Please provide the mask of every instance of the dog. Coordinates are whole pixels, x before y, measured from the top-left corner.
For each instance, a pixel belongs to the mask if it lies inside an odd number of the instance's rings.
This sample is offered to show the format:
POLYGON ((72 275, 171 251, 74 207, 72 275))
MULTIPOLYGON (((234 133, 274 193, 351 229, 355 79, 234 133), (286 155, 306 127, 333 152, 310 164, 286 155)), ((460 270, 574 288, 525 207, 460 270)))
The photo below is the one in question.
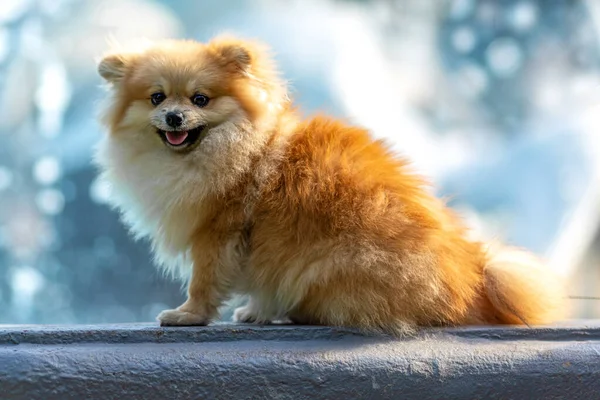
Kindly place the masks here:
POLYGON ((187 40, 166 40, 135 51, 113 51, 102 57, 97 70, 110 88, 102 121, 108 131, 97 148, 95 160, 112 192, 111 202, 136 238, 149 238, 157 264, 187 281, 188 297, 183 305, 157 315, 162 326, 207 325, 218 317, 219 307, 234 294, 249 295, 248 304, 235 310, 234 321, 261 324, 284 319, 303 324, 330 325, 400 336, 415 332, 419 327, 452 326, 475 324, 548 324, 563 316, 563 296, 561 281, 530 253, 509 247, 497 247, 469 239, 468 230, 450 208, 429 193, 427 182, 412 171, 409 162, 392 152, 383 140, 375 140, 367 130, 321 114, 304 120, 289 99, 287 85, 279 73, 268 48, 259 42, 221 35, 206 43, 187 40))

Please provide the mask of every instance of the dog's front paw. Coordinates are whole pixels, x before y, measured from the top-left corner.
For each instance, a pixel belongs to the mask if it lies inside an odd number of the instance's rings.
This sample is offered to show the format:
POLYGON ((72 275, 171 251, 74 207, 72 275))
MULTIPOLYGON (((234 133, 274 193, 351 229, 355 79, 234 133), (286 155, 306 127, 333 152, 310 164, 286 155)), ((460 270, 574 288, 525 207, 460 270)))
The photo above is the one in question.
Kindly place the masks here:
POLYGON ((210 323, 210 319, 202 315, 189 312, 183 311, 176 309, 162 311, 157 317, 158 322, 159 321, 161 326, 205 326, 210 323))

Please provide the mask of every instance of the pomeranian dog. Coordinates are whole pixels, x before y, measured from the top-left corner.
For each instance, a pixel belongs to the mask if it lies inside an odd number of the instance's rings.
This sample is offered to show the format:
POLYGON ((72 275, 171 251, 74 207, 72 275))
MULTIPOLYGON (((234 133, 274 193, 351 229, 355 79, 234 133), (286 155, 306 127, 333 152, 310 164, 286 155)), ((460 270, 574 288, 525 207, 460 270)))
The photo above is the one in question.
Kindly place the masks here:
POLYGON ((554 321, 561 317, 563 294, 559 280, 531 255, 511 248, 495 249, 469 239, 467 230, 444 204, 430 195, 424 181, 412 172, 409 165, 366 130, 323 116, 302 121, 288 97, 287 89, 265 47, 259 43, 221 36, 207 43, 174 40, 156 43, 139 51, 110 53, 101 60, 97 69, 111 89, 103 121, 109 131, 98 147, 96 160, 112 190, 112 202, 137 238, 149 237, 157 263, 187 280, 188 296, 184 304, 175 309, 163 311, 157 317, 162 325, 206 325, 218 317, 219 307, 234 294, 249 295, 249 302, 234 312, 235 321, 259 323, 288 319, 296 323, 354 327, 366 331, 400 335, 414 332, 417 327, 477 324, 540 324, 554 321))

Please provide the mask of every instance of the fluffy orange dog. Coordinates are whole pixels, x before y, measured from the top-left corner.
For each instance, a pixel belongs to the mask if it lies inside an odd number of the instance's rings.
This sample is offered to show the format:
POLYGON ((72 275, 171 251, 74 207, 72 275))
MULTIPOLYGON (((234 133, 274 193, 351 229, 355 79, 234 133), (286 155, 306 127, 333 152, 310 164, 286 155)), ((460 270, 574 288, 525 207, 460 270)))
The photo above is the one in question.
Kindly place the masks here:
POLYGON ((301 323, 347 326, 399 335, 413 331, 418 326, 477 324, 547 323, 559 317, 563 298, 558 280, 525 253, 512 250, 492 251, 482 244, 468 240, 465 229, 448 208, 428 194, 421 179, 412 174, 407 163, 390 152, 384 143, 374 140, 366 130, 324 117, 301 121, 291 105, 286 88, 266 51, 256 43, 221 37, 206 44, 189 41, 166 41, 136 52, 109 54, 99 64, 99 74, 113 86, 104 121, 110 131, 98 148, 97 161, 113 190, 113 202, 137 237, 150 237, 157 261, 167 269, 189 275, 188 300, 178 308, 162 312, 158 317, 162 325, 205 325, 218 316, 218 307, 234 293, 250 295, 248 304, 234 312, 237 321, 262 323, 285 318, 301 323))

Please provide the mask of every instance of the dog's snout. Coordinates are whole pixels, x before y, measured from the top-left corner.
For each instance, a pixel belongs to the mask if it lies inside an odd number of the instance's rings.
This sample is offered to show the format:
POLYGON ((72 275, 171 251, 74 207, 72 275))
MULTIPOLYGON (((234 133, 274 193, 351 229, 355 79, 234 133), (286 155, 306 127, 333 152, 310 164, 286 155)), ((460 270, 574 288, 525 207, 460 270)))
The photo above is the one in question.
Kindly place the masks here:
POLYGON ((180 112, 168 112, 165 117, 165 120, 168 125, 174 128, 180 127, 183 123, 183 114, 180 112))

